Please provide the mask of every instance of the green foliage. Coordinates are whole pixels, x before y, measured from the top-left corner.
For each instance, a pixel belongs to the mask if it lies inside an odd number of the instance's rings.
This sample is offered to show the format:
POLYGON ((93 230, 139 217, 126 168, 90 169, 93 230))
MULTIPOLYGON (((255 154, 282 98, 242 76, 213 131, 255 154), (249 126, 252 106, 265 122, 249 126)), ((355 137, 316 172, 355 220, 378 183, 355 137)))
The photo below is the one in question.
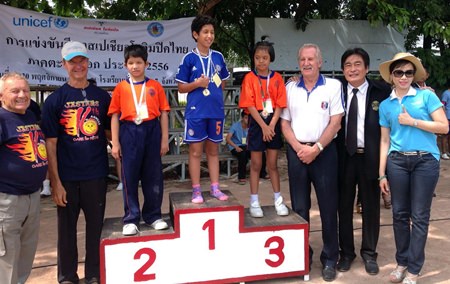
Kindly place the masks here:
POLYGON ((52 14, 71 17, 84 17, 127 20, 166 20, 194 16, 200 13, 205 13, 214 17, 217 21, 216 30, 216 39, 213 48, 221 51, 232 65, 250 65, 252 50, 255 42, 261 40, 254 38, 255 29, 254 22, 255 17, 269 17, 294 18, 298 29, 305 30, 311 19, 344 19, 367 20, 374 25, 390 25, 401 31, 407 32, 405 50, 416 50, 430 71, 430 81, 437 88, 443 85, 449 76, 447 71, 450 64, 449 48, 450 36, 450 1, 444 0, 301 0, 151 0, 53 0, 54 6, 50 6, 48 0, 0 0, 1 4, 52 14), (417 41, 422 38, 423 43, 417 46, 417 41))

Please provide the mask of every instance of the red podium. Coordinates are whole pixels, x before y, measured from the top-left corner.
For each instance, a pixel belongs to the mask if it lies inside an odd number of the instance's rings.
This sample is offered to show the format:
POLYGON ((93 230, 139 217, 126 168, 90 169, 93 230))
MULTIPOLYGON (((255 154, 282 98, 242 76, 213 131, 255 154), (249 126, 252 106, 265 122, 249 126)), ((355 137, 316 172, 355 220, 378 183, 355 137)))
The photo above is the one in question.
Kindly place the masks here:
POLYGON ((205 202, 199 205, 191 203, 191 192, 170 193, 170 215, 163 218, 172 226, 166 231, 156 231, 141 223, 140 233, 136 236, 126 237, 121 234, 122 224, 120 218, 106 219, 102 234, 101 251, 101 281, 108 284, 117 283, 223 283, 251 281, 304 275, 305 280, 309 280, 308 237, 308 223, 292 211, 285 217, 277 216, 273 206, 264 206, 264 218, 251 218, 248 212, 228 190, 224 192, 230 196, 227 202, 219 201, 204 194, 205 202))

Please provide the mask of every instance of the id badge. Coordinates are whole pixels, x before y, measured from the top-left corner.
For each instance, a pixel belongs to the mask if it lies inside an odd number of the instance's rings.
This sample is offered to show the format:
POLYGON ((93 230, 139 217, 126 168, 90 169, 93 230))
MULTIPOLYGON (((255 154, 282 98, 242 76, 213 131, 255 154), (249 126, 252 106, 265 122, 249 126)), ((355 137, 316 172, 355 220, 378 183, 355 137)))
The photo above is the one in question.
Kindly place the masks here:
POLYGON ((138 115, 142 120, 143 118, 143 120, 148 118, 149 117, 148 112, 147 106, 148 105, 144 104, 139 107, 138 115))
POLYGON ((219 89, 220 85, 221 87, 222 81, 219 76, 218 73, 215 73, 212 78, 212 80, 219 89))
POLYGON ((273 108, 272 103, 270 98, 266 100, 265 99, 264 106, 264 111, 268 113, 269 114, 273 113, 273 108))
POLYGON ((242 144, 244 145, 248 144, 246 142, 246 137, 242 137, 242 144))

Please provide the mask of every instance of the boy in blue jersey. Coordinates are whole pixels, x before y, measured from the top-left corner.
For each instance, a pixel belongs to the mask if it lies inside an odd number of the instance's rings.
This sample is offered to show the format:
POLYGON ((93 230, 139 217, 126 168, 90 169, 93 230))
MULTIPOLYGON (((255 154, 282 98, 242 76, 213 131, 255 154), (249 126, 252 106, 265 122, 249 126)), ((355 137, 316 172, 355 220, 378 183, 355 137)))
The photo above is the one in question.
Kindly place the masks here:
POLYGON ((213 197, 223 201, 227 200, 228 196, 221 192, 219 188, 219 169, 218 146, 223 139, 224 108, 222 87, 223 81, 230 77, 222 54, 210 48, 214 40, 214 20, 208 15, 199 15, 193 21, 191 26, 192 36, 197 43, 197 47, 184 56, 176 74, 179 93, 188 93, 185 115, 185 130, 184 141, 189 144, 189 170, 193 188, 192 203, 203 203, 200 184, 200 164, 204 147, 207 157, 211 184, 210 192, 213 197))

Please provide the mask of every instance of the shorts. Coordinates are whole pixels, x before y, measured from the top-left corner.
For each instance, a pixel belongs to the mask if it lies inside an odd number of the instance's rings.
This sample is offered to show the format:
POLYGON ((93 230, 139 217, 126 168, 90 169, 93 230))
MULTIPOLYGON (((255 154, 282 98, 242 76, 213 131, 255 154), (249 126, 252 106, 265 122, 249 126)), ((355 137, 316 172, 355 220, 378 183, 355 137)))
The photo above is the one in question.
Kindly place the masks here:
MULTIPOLYGON (((280 120, 279 119, 275 127, 275 135, 272 140, 273 141, 267 142, 263 141, 263 133, 261 128, 257 122, 249 115, 249 126, 247 139, 248 151, 264 151, 267 149, 282 149, 283 143, 281 132, 280 120)), ((263 119, 268 126, 274 114, 270 114, 267 118, 263 119)))
POLYGON ((189 144, 190 143, 194 143, 203 141, 206 139, 216 143, 219 143, 223 141, 223 129, 224 119, 211 119, 205 118, 203 119, 185 119, 185 125, 184 142, 189 144))

